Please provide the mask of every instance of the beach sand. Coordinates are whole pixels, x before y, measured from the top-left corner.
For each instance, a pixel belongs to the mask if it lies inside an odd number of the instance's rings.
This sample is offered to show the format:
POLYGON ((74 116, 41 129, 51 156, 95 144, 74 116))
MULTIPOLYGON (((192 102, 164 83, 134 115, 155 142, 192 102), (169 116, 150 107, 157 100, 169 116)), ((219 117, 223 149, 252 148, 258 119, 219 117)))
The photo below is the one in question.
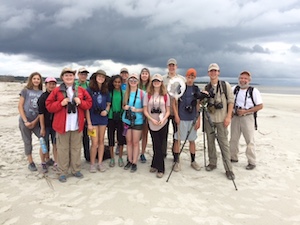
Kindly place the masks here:
MULTIPOLYGON (((24 85, 17 83, 0 83, 0 215, 0 224, 8 225, 13 224, 59 224, 63 225, 72 224, 124 224, 129 225, 138 224, 223 224, 227 225, 234 224, 300 224, 300 148, 298 144, 300 136, 300 117, 299 110, 300 96, 295 96, 272 94, 262 94, 265 108, 258 113, 258 130, 255 135, 257 150, 257 166, 252 172, 245 169, 247 162, 245 154, 245 144, 242 137, 239 159, 238 163, 232 164, 236 177, 235 182, 238 189, 236 192, 232 181, 226 178, 219 151, 218 168, 211 172, 205 171, 204 166, 202 129, 198 131, 196 160, 202 167, 200 171, 193 170, 190 166, 190 157, 187 143, 181 156, 181 172, 173 172, 168 182, 166 181, 172 167, 172 156, 169 143, 167 160, 165 160, 166 172, 163 178, 159 179, 149 172, 152 150, 151 139, 149 135, 145 165, 139 162, 137 173, 131 173, 117 166, 109 169, 103 173, 90 174, 88 170, 89 166, 82 156, 82 171, 84 178, 80 179, 70 176, 66 183, 60 183, 55 172, 50 169, 46 176, 38 172, 30 172, 27 168, 28 163, 24 154, 23 144, 18 126, 18 112, 17 107, 20 91, 24 85)), ((40 164, 38 139, 34 137, 34 146, 33 155, 35 163, 40 164)), ((109 160, 104 161, 108 167, 109 160)))

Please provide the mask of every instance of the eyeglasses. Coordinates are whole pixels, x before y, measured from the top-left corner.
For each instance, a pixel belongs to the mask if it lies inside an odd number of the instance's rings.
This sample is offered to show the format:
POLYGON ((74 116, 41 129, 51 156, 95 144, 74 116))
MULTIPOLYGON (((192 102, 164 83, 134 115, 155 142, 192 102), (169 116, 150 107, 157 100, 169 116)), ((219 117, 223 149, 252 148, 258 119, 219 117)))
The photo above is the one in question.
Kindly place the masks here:
POLYGON ((133 83, 137 83, 138 81, 138 80, 134 78, 130 78, 129 81, 129 82, 133 83))

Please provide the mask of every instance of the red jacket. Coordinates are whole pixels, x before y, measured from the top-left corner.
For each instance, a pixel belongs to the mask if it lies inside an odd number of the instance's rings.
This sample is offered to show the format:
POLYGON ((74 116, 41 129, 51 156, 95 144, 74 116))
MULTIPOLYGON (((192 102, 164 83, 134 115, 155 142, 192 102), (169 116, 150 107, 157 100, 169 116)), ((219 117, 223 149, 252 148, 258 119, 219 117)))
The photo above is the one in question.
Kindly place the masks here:
MULTIPOLYGON (((64 87, 64 83, 60 86, 55 88, 48 97, 46 101, 46 107, 49 112, 54 114, 53 122, 52 126, 55 131, 62 134, 65 133, 66 120, 67 114, 67 107, 61 105, 61 101, 66 97, 65 91, 62 90, 62 87, 64 87)), ((79 131, 80 132, 83 130, 84 126, 85 110, 87 110, 91 108, 92 104, 92 99, 87 91, 83 88, 79 86, 78 91, 76 91, 73 85, 74 94, 76 92, 77 97, 79 97, 82 103, 77 106, 79 131)))

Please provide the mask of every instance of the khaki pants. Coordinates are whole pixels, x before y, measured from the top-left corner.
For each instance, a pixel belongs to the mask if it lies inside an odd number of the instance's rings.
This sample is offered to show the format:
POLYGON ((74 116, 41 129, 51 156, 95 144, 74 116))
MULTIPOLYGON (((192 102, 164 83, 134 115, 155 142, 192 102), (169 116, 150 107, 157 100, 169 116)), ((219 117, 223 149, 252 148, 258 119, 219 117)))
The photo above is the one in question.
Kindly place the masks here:
POLYGON ((63 134, 56 133, 56 138, 58 154, 58 166, 61 173, 61 175, 67 175, 68 173, 69 168, 71 168, 71 173, 73 174, 81 170, 81 156, 82 136, 82 132, 74 131, 69 131, 63 134))
POLYGON ((239 146, 239 140, 242 133, 243 135, 247 145, 246 150, 246 155, 249 164, 256 165, 256 157, 255 150, 254 133, 255 129, 254 128, 254 119, 253 114, 249 114, 251 115, 243 116, 233 116, 231 123, 231 132, 230 145, 231 159, 238 160, 239 146))
MULTIPOLYGON (((217 132, 218 139, 220 144, 221 153, 223 157, 223 164, 226 171, 232 171, 232 165, 230 159, 230 155, 228 137, 228 129, 224 127, 223 122, 221 123, 213 123, 215 128, 215 132, 217 132), (226 160, 226 165, 225 163, 226 160)), ((217 165, 217 158, 215 142, 215 135, 212 128, 209 123, 207 119, 205 119, 204 124, 207 137, 208 150, 209 162, 210 165, 217 165)))

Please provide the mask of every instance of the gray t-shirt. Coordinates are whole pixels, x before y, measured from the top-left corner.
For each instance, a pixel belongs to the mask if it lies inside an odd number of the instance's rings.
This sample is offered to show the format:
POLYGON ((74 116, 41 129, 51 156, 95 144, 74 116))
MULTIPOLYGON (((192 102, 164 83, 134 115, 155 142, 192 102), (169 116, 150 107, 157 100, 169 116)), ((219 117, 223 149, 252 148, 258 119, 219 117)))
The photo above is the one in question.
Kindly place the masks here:
POLYGON ((37 118, 38 114, 39 116, 38 106, 37 102, 43 91, 41 90, 32 90, 25 88, 20 92, 20 96, 24 97, 24 110, 27 120, 30 122, 37 118))

